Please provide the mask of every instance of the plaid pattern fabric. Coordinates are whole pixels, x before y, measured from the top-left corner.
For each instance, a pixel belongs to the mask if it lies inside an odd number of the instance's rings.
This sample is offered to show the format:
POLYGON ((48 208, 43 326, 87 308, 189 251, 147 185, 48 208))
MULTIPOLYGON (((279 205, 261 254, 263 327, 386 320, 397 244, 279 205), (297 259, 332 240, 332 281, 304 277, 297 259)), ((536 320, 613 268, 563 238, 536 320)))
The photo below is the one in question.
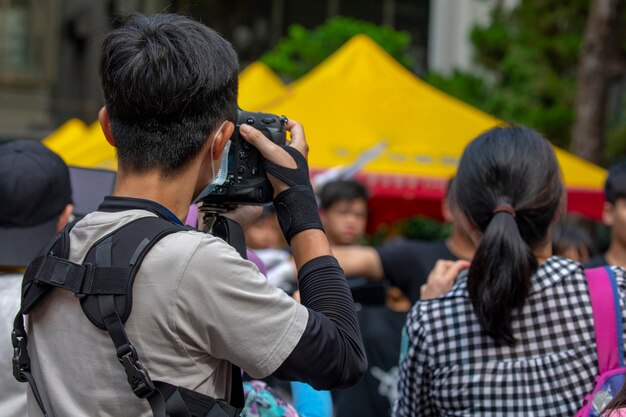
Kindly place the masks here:
MULTIPOLYGON (((564 258, 550 257, 532 278, 531 295, 512 325, 518 343, 514 347, 496 345, 491 338, 482 332, 468 296, 466 272, 460 275, 451 291, 440 299, 416 303, 408 317, 405 331, 409 341, 402 356, 399 386, 399 397, 394 408, 394 416, 505 416, 509 417, 548 416, 573 416, 581 406, 584 395, 592 390, 597 372, 597 361, 592 310, 584 273, 580 264, 564 258)), ((626 289, 625 270, 615 267, 616 280, 621 291, 622 312, 626 312, 626 289)))

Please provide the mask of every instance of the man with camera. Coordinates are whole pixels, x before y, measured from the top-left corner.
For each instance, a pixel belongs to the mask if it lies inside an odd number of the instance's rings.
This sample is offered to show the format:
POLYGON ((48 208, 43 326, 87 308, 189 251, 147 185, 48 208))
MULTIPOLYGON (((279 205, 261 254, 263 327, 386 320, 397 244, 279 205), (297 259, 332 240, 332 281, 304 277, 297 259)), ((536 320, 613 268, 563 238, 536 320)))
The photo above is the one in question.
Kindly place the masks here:
MULTIPOLYGON (((38 395, 29 392, 29 416, 41 416, 40 406, 51 416, 144 416, 165 415, 148 377, 181 388, 183 399, 230 398, 235 395, 237 372, 231 372, 231 362, 256 378, 268 376, 307 382, 318 389, 336 389, 357 383, 367 366, 350 291, 323 232, 309 180, 306 159, 308 148, 302 127, 295 120, 285 123, 292 139, 288 145, 278 145, 245 122, 236 134, 238 62, 233 48, 213 30, 188 18, 175 15, 134 16, 107 36, 103 43, 100 68, 106 106, 98 114, 106 138, 118 151, 118 174, 114 195, 106 198, 98 210, 86 216, 69 231, 66 261, 42 253, 56 263, 49 277, 42 276, 45 264, 35 274, 35 284, 45 282, 67 289, 66 283, 78 276, 71 271, 87 271, 93 282, 74 293, 56 288, 48 291, 30 312, 27 324, 29 365, 22 367, 23 375, 32 374, 38 395), (132 285, 132 300, 128 292, 122 294, 132 301, 132 311, 121 329, 113 329, 117 322, 104 312, 121 308, 112 296, 98 297, 107 332, 94 327, 99 318, 85 315, 102 264, 114 265, 125 240, 111 234, 151 217, 166 220, 171 228, 181 227, 191 202, 201 193, 210 204, 211 195, 205 186, 213 180, 215 194, 228 193, 229 180, 218 171, 229 146, 246 147, 242 143, 228 143, 243 140, 259 151, 273 189, 273 199, 286 240, 290 243, 299 273, 302 306, 269 284, 254 266, 221 239, 193 230, 179 230, 161 237, 145 254, 146 238, 129 257, 131 266, 140 263, 132 285), (96 248, 93 266, 87 261, 92 247, 96 248), (122 355, 120 349, 132 343, 132 351, 122 355), (129 338, 120 341, 114 334, 129 338)), ((244 227, 260 215, 260 209, 244 205, 228 215, 244 227)), ((178 412, 179 405, 168 404, 167 415, 209 415, 203 411, 178 412)), ((104 269, 104 277, 116 268, 104 269)), ((107 287, 106 278, 99 285, 107 287)))

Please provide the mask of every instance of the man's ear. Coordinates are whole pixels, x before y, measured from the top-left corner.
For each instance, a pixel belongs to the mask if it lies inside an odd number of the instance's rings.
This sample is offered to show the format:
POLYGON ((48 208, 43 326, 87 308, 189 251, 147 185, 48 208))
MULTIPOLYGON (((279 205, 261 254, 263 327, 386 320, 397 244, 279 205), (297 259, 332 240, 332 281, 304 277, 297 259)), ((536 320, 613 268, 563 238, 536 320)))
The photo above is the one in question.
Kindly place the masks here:
POLYGON ((609 226, 607 227, 612 227, 614 223, 614 205, 609 202, 605 202, 603 207, 602 218, 604 225, 609 226))
POLYGON ((99 121, 105 137, 107 141, 111 146, 116 147, 116 142, 112 134, 111 130, 109 117, 108 110, 103 106, 100 110, 98 116, 99 121))
POLYGON ((232 135, 235 127, 233 123, 229 121, 226 121, 218 135, 215 137, 215 141, 211 148, 212 139, 214 134, 213 130, 209 135, 207 140, 198 157, 199 157, 201 162, 199 167, 198 176, 198 180, 194 194, 194 198, 198 195, 207 184, 211 177, 217 175, 217 172, 213 172, 213 168, 215 165, 214 161, 220 161, 225 145, 232 135))
POLYGON ((232 122, 226 121, 218 135, 215 138, 214 145, 213 143, 211 158, 214 160, 220 160, 222 156, 222 153, 227 142, 233 134, 235 126, 232 122))
POLYGON ((67 204, 66 206, 61 213, 58 220, 56 227, 56 231, 59 232, 68 222, 73 212, 74 206, 71 204, 67 204))

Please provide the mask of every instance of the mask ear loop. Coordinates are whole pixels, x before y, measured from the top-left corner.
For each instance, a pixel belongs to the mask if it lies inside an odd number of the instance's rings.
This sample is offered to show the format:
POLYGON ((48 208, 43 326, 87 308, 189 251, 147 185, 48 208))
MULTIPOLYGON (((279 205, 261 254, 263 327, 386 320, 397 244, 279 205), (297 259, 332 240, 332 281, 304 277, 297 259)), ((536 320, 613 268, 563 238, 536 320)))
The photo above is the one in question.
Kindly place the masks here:
POLYGON ((213 151, 213 147, 216 139, 217 137, 220 133, 227 121, 224 121, 217 131, 214 135, 210 146, 210 156, 212 171, 212 176, 211 181, 215 180, 216 173, 214 165, 213 151))

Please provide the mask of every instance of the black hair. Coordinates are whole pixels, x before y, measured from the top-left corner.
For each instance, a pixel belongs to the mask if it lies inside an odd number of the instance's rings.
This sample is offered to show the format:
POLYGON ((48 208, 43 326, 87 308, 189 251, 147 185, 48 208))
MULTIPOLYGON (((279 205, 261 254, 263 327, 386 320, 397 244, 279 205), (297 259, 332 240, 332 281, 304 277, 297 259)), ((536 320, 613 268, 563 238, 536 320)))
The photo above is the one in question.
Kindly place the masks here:
POLYGON ((468 291, 476 315, 484 331, 499 344, 515 345, 511 323, 515 312, 522 308, 530 292, 532 274, 538 269, 538 263, 532 251, 538 244, 545 243, 550 225, 560 205, 564 190, 556 157, 551 145, 537 133, 525 127, 496 127, 482 134, 472 141, 465 150, 460 161, 453 188, 458 206, 474 226, 483 234, 471 264, 468 277, 468 291), (506 204, 515 212, 493 211, 506 204))
POLYGON ((454 190, 455 180, 455 176, 453 176, 448 180, 444 194, 444 199, 447 203, 449 207, 451 207, 456 205, 456 198, 454 190))
POLYGON ((610 167, 604 189, 605 193, 605 200, 614 205, 619 198, 626 198, 626 163, 621 163, 610 167))
POLYGON ((364 200, 367 204, 368 198, 368 192, 365 186, 359 182, 354 180, 336 180, 328 183, 323 186, 319 193, 320 207, 325 210, 327 210, 335 204, 342 201, 364 200))
POLYGON ((216 32, 204 25, 187 17, 174 14, 158 14, 148 17, 137 13, 129 17, 122 26, 107 35, 101 48, 100 72, 106 107, 109 114, 112 133, 116 143, 119 165, 137 172, 157 169, 165 176, 175 175, 201 150, 212 130, 223 120, 235 121, 237 111, 238 63, 236 54, 231 45, 216 32))
POLYGON ((561 255, 569 248, 575 248, 579 255, 582 255, 582 249, 586 248, 588 254, 591 256, 596 252, 593 240, 588 232, 581 227, 571 222, 566 221, 562 221, 556 224, 555 224, 552 230, 552 243, 553 253, 557 255, 561 255))

